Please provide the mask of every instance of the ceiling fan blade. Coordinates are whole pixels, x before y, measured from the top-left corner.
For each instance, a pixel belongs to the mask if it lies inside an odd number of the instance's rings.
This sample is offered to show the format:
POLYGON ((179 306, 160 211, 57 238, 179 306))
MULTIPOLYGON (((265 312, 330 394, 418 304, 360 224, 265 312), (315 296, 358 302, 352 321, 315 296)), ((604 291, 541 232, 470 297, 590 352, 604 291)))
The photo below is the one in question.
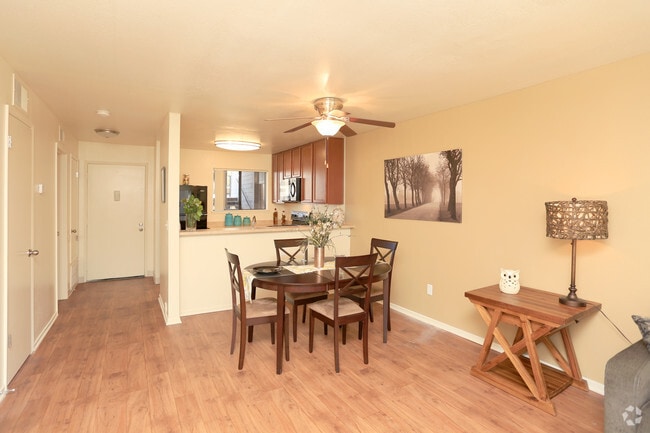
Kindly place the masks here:
POLYGON ((340 129, 339 131, 344 135, 347 137, 353 136, 357 134, 354 130, 353 130, 347 125, 343 125, 340 129))
POLYGON ((311 122, 308 122, 293 128, 286 131, 283 132, 285 133, 290 133, 304 128, 311 125, 311 122))
POLYGON ((350 113, 340 110, 333 110, 327 113, 326 112, 327 116, 333 116, 339 118, 341 118, 349 115, 350 113))
POLYGON ((356 123, 368 124, 369 125, 393 128, 395 127, 395 123, 391 122, 375 120, 356 118, 349 117, 348 121, 356 123))

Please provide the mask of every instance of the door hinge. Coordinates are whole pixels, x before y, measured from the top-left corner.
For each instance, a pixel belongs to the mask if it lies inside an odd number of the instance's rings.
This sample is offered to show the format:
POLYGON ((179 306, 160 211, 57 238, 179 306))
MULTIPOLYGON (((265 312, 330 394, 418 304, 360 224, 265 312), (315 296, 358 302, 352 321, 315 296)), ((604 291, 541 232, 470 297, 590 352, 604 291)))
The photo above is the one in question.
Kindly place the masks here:
POLYGON ((9 135, 7 137, 7 145, 9 149, 12 148, 12 137, 13 136, 9 135))

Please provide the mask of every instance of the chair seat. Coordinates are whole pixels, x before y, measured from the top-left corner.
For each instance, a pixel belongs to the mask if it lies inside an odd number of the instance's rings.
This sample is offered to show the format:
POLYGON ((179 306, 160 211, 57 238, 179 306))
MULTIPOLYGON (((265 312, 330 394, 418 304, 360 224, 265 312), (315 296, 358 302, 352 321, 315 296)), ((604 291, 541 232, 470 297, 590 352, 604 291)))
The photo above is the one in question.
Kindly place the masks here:
MULTIPOLYGON (((327 299, 310 304, 308 308, 334 321, 334 301, 331 299, 327 299)), ((352 315, 355 314, 364 313, 364 310, 355 302, 346 298, 341 298, 339 301, 339 317, 352 315)))
POLYGON ((288 293, 290 292, 285 293, 285 298, 288 302, 292 303, 296 301, 300 301, 307 300, 315 298, 322 298, 323 296, 328 297, 328 292, 322 291, 324 292, 306 293, 288 293))
MULTIPOLYGON (((273 316, 277 314, 277 302, 275 298, 261 298, 250 301, 246 305, 246 314, 249 319, 256 318, 268 316, 273 316)), ((289 314, 289 309, 285 305, 285 314, 289 314)), ((240 306, 237 306, 238 311, 240 306)))

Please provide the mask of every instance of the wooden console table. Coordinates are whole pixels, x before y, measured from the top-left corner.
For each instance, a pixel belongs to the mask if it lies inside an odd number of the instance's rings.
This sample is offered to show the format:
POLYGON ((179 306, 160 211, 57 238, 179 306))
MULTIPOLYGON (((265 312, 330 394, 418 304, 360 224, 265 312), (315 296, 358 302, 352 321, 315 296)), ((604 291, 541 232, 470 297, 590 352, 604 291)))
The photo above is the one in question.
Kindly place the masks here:
POLYGON ((478 361, 471 371, 473 375, 553 415, 556 414, 552 398, 571 385, 587 391, 589 386, 582 377, 568 328, 569 325, 601 309, 601 303, 587 302, 587 307, 569 307, 558 302, 559 294, 524 287, 516 294, 505 294, 500 291, 497 284, 466 292, 465 296, 473 303, 488 327, 485 339, 478 361), (545 345, 562 370, 557 369, 541 364, 536 346, 541 343, 545 345), (499 328, 499 324, 509 324, 517 327, 512 345, 499 328), (566 358, 551 341, 550 336, 560 331, 566 358), (495 337, 505 352, 490 357, 491 347, 495 337), (523 356, 527 352, 528 357, 523 356))

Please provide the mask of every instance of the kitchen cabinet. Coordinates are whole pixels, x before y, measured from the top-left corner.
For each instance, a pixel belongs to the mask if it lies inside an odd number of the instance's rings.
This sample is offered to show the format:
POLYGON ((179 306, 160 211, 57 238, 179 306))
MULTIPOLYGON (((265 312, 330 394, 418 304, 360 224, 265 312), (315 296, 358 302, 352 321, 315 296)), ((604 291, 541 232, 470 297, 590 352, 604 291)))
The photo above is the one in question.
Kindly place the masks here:
POLYGON ((342 138, 330 137, 272 155, 272 171, 273 175, 272 202, 280 202, 279 186, 283 179, 291 177, 298 177, 302 178, 301 193, 301 201, 307 203, 332 204, 344 204, 344 142, 342 138))
POLYGON ((300 176, 302 179, 301 193, 302 195, 301 200, 304 202, 312 202, 313 193, 312 195, 313 183, 312 179, 313 175, 313 143, 305 144, 299 148, 301 157, 301 172, 300 176))
POLYGON ((291 154, 291 177, 301 177, 301 150, 299 146, 298 148, 294 148, 290 150, 291 154))
POLYGON ((287 179, 291 177, 292 171, 292 159, 291 161, 292 155, 291 150, 287 150, 287 151, 282 152, 283 164, 283 178, 287 179))
POLYGON ((313 143, 313 172, 312 179, 313 183, 312 188, 313 194, 312 203, 344 204, 344 144, 343 139, 334 137, 329 137, 313 143))

